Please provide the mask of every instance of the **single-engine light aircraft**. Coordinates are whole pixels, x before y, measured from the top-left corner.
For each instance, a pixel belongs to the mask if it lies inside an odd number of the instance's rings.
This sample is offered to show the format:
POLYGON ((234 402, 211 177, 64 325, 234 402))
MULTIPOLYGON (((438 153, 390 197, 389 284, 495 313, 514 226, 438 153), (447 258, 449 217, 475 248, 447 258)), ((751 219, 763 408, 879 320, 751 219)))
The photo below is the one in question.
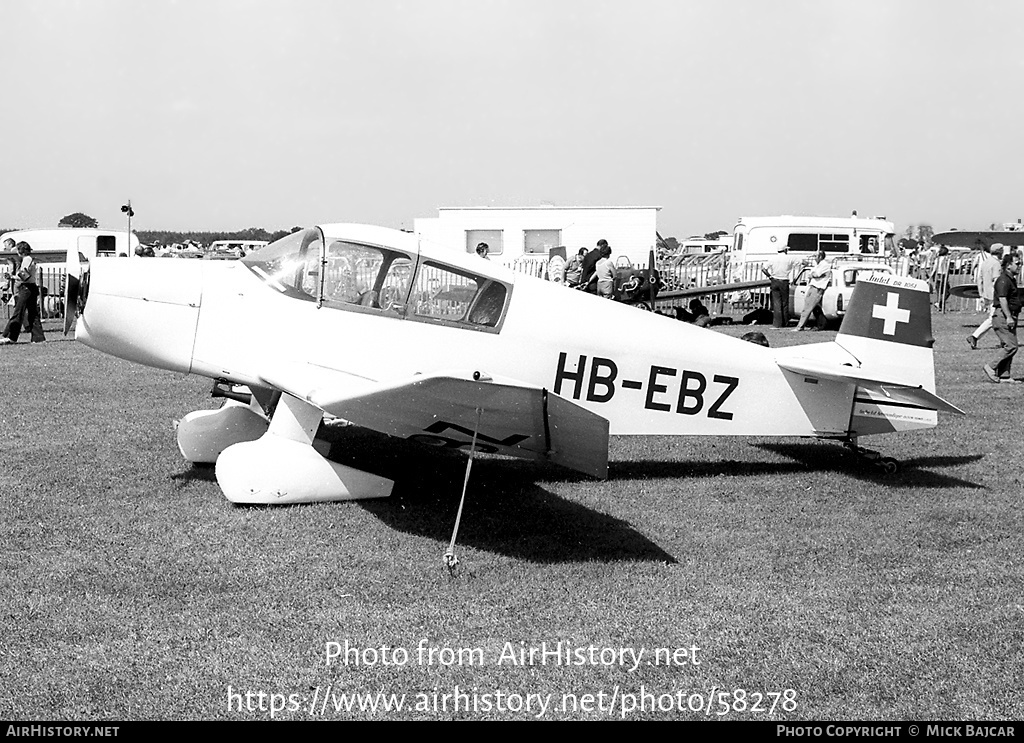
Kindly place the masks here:
POLYGON ((962 412, 935 394, 928 285, 918 280, 879 273, 858 282, 836 341, 785 348, 767 348, 512 271, 478 257, 420 243, 416 235, 362 224, 328 224, 299 231, 233 262, 108 259, 69 269, 65 331, 77 317, 76 338, 90 347, 137 363, 248 387, 252 396, 186 415, 177 427, 178 448, 191 463, 214 463, 218 482, 228 500, 241 503, 291 503, 389 496, 394 481, 325 459, 313 444, 325 416, 429 445, 549 461, 599 478, 608 476, 608 435, 784 436, 835 440, 878 461, 879 454, 859 448, 858 437, 936 426, 938 411, 962 412))

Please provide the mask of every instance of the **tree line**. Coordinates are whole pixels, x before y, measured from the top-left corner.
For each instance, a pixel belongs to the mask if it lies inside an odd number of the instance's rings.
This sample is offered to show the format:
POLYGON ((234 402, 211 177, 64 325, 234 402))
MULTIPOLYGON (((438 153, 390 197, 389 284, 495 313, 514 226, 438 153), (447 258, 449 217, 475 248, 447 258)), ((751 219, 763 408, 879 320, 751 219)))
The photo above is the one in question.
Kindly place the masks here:
MULTIPOLYGON (((132 230, 142 244, 158 244, 163 245, 182 244, 188 241, 204 245, 220 240, 237 240, 273 242, 303 228, 297 226, 287 230, 268 231, 261 227, 250 227, 242 230, 230 231, 182 231, 160 230, 132 230)), ((95 228, 99 226, 98 221, 87 214, 77 212, 64 216, 58 223, 57 227, 68 228, 95 228)), ((0 228, 0 234, 13 231, 17 231, 22 228, 0 228)))

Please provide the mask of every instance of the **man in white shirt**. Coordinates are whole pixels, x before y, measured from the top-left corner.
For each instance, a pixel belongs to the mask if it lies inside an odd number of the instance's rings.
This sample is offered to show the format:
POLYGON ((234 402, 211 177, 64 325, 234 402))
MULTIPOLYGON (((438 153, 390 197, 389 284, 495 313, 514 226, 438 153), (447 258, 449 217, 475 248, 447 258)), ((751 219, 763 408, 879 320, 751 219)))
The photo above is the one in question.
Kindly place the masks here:
POLYGON ((788 245, 781 248, 775 257, 767 262, 762 271, 770 280, 771 303, 773 314, 773 327, 780 328, 788 326, 789 322, 789 281, 795 262, 788 254, 788 245))
POLYGON ((831 261, 827 259, 824 251, 818 251, 816 258, 817 263, 811 270, 809 286, 805 298, 803 311, 797 325, 794 330, 801 331, 806 328, 806 324, 812 313, 816 316, 822 313, 820 308, 824 292, 830 283, 831 273, 831 261))
POLYGON ((992 327, 993 291, 995 281, 1001 273, 1001 258, 1004 245, 994 242, 984 254, 977 270, 976 283, 980 295, 984 304, 985 318, 979 327, 965 339, 973 351, 977 348, 977 341, 992 327))

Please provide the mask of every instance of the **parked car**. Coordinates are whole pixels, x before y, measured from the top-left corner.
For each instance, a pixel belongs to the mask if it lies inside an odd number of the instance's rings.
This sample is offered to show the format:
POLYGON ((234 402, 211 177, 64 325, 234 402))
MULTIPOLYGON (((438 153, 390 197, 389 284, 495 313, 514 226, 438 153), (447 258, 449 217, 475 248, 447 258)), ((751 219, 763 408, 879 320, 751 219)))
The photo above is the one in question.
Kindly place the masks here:
MULTIPOLYGON (((845 314, 855 285, 858 278, 870 273, 894 273, 888 264, 878 261, 842 259, 836 259, 832 264, 830 282, 824 293, 821 304, 824 320, 818 323, 840 320, 845 314)), ((791 312, 798 316, 802 314, 810 280, 812 265, 807 265, 800 270, 791 284, 791 312)))

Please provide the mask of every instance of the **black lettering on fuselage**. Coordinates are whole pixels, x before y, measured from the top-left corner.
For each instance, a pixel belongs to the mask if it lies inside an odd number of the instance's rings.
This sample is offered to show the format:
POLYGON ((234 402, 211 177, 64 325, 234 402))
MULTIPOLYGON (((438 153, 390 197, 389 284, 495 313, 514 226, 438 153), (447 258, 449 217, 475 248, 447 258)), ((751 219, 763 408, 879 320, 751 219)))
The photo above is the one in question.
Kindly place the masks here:
POLYGON ((654 402, 654 395, 667 392, 667 386, 657 382, 658 376, 662 375, 675 376, 678 371, 672 368, 657 366, 651 366, 647 392, 645 404, 645 408, 652 410, 658 410, 667 412, 671 410, 671 406, 666 403, 654 402))
POLYGON ((613 396, 615 391, 614 382, 618 374, 617 365, 610 359, 594 357, 592 361, 587 396, 587 400, 593 402, 608 402, 613 396), (607 370, 607 374, 601 374, 600 370, 602 367, 607 370), (598 386, 605 388, 603 392, 597 393, 598 386))
MULTIPOLYGON (((701 372, 651 364, 646 381, 646 391, 643 398, 643 407, 648 410, 673 413, 672 396, 676 396, 674 413, 684 415, 697 415, 706 410, 706 416, 712 419, 733 420, 734 413, 721 409, 740 383, 739 377, 716 374, 712 376, 713 384, 724 385, 724 389, 709 407, 705 405, 710 400, 708 377, 701 372), (679 386, 677 395, 668 379, 679 376, 679 386)), ((616 381, 619 376, 619 368, 614 360, 602 357, 591 357, 588 371, 588 356, 580 355, 574 369, 567 368, 568 353, 560 352, 553 388, 555 394, 561 394, 566 382, 573 382, 572 399, 603 403, 610 402, 617 392, 616 381), (584 378, 587 382, 584 398, 584 378)), ((620 383, 621 389, 643 391, 645 383, 635 379, 625 378, 620 383)), ((639 404, 639 399, 625 392, 628 398, 639 404)), ((508 444, 483 437, 490 442, 502 445, 508 444)), ((434 431, 439 424, 435 423, 428 431, 434 431)), ((471 431, 457 428, 468 435, 471 431)))
POLYGON ((555 381, 553 389, 555 394, 561 394, 562 382, 565 380, 575 381, 575 387, 572 396, 573 399, 579 399, 581 395, 587 357, 581 354, 575 372, 571 372, 566 369, 567 353, 561 352, 559 356, 558 368, 556 372, 555 381))
POLYGON ((676 412, 685 415, 695 415, 700 412, 704 404, 703 394, 707 386, 706 378, 700 372, 684 370, 682 374, 681 383, 676 412), (690 384, 691 380, 697 383, 693 388, 690 384), (689 399, 693 399, 692 405, 685 402, 689 399))
POLYGON ((714 382, 726 385, 726 388, 721 395, 712 406, 708 409, 708 417, 729 420, 733 420, 733 413, 729 412, 721 411, 721 407, 726 400, 738 386, 740 381, 738 378, 720 375, 714 375, 714 382))

